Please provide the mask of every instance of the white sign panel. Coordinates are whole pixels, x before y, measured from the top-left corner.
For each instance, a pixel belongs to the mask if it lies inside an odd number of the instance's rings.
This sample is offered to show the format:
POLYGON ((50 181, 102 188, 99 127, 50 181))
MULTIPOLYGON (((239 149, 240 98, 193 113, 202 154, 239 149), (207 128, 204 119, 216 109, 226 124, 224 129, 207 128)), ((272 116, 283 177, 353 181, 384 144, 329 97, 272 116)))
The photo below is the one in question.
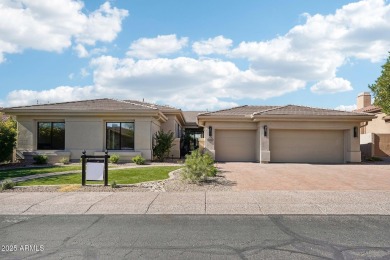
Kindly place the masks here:
POLYGON ((86 164, 86 180, 93 180, 97 181, 99 180, 103 180, 104 170, 104 163, 100 163, 88 162, 86 164))

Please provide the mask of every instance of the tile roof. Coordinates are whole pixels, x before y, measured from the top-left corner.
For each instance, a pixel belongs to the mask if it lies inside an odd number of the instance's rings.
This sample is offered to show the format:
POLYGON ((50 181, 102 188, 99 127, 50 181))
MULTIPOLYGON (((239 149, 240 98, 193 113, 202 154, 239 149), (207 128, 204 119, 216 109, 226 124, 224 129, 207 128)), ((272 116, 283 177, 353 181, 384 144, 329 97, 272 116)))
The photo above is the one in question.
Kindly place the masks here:
POLYGON ((381 108, 373 105, 369 105, 371 106, 367 106, 353 111, 358 112, 362 112, 371 113, 380 112, 381 110, 381 108))
POLYGON ((330 109, 326 109, 310 107, 293 105, 287 105, 285 106, 242 106, 229 109, 221 110, 213 112, 206 113, 200 114, 203 116, 250 116, 273 115, 286 115, 309 116, 346 116, 367 115, 366 113, 356 112, 350 112, 330 109))
POLYGON ((123 101, 105 98, 104 99, 86 100, 69 102, 55 103, 44 104, 25 106, 6 108, 6 110, 24 110, 28 109, 37 110, 47 111, 54 110, 60 110, 77 111, 88 110, 90 111, 97 110, 101 111, 102 110, 112 111, 117 110, 157 110, 159 109, 148 104, 144 104, 141 102, 137 102, 123 101))
POLYGON ((147 102, 134 100, 124 100, 124 102, 127 102, 138 105, 145 106, 153 108, 156 108, 160 110, 169 111, 173 111, 180 110, 180 109, 167 105, 161 105, 147 102))
POLYGON ((234 115, 241 116, 249 116, 253 114, 254 113, 266 110, 277 108, 279 106, 255 106, 243 105, 245 106, 241 106, 228 109, 220 110, 212 112, 208 112, 200 114, 203 116, 236 116, 234 115))
POLYGON ((205 113, 205 111, 184 111, 182 112, 184 117, 184 118, 187 124, 188 123, 195 123, 196 125, 197 121, 197 118, 198 114, 203 113, 205 113))

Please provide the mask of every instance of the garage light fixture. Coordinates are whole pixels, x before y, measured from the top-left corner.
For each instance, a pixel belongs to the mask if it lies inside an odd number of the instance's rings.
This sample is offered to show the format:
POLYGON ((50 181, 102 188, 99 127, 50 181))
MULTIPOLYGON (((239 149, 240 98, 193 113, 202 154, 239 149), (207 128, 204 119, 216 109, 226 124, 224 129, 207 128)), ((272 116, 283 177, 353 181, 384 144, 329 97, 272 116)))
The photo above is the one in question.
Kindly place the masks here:
POLYGON ((268 130, 267 125, 265 125, 263 126, 264 132, 264 136, 267 137, 267 132, 268 130))
POLYGON ((212 137, 212 126, 209 126, 209 137, 212 137))
POLYGON ((358 137, 358 127, 355 126, 353 130, 353 135, 355 138, 358 137))

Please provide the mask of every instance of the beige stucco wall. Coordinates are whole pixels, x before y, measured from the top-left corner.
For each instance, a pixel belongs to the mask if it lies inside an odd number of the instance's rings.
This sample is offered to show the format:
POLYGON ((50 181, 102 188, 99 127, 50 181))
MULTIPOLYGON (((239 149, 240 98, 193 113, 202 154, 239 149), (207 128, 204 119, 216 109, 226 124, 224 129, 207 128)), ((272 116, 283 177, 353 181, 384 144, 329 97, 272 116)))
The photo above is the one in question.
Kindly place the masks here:
POLYGON ((306 121, 289 121, 283 122, 277 121, 245 122, 225 122, 211 121, 205 123, 204 133, 205 135, 205 150, 215 157, 215 149, 214 145, 215 131, 217 129, 236 129, 257 130, 256 135, 256 157, 258 162, 266 163, 270 161, 270 156, 271 152, 269 148, 270 130, 275 129, 291 129, 300 130, 298 129, 307 130, 344 130, 344 158, 345 162, 360 162, 361 160, 359 135, 358 137, 353 137, 353 127, 359 127, 360 122, 336 122, 306 121), (213 133, 213 137, 209 138, 208 127, 212 125, 213 133), (264 136, 264 125, 267 125, 267 136, 264 136))
POLYGON ((155 118, 149 117, 105 117, 63 116, 48 117, 36 116, 17 116, 18 126, 18 137, 17 150, 24 151, 44 153, 53 156, 57 153, 63 157, 68 154, 71 160, 78 160, 84 148, 90 155, 104 151, 106 146, 105 131, 106 122, 135 122, 134 137, 134 153, 125 150, 109 151, 110 154, 116 153, 122 155, 130 160, 132 155, 141 154, 146 160, 152 160, 152 140, 153 134, 159 130, 160 124, 155 118), (65 121, 65 151, 37 150, 37 123, 40 121, 65 121))
POLYGON ((386 122, 382 119, 387 115, 383 113, 376 113, 378 114, 374 114, 378 117, 372 120, 373 121, 368 122, 367 126, 364 127, 363 126, 361 131, 363 134, 368 133, 388 134, 390 134, 390 122, 386 122))

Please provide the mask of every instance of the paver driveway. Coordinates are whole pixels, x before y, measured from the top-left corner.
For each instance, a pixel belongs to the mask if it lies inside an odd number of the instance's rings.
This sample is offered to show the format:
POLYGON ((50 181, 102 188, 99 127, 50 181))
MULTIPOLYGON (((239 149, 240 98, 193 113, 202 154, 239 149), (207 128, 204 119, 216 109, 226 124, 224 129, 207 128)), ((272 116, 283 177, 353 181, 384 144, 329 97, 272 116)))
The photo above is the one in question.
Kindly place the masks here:
POLYGON ((217 167, 224 173, 227 179, 235 183, 233 189, 238 191, 269 190, 338 190, 342 191, 355 190, 390 190, 390 165, 351 165, 347 164, 341 165, 293 164, 270 164, 248 163, 232 163, 216 163, 217 167))

